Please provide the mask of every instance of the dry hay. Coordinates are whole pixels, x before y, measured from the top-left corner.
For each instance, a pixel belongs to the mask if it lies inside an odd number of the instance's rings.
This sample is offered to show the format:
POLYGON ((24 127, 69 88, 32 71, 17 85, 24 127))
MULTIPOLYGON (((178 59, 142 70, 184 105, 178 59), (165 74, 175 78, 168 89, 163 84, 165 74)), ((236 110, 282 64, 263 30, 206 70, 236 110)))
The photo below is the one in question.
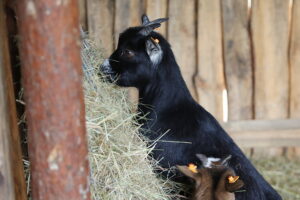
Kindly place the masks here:
POLYGON ((266 158, 259 157, 253 159, 253 162, 257 168, 271 185, 281 194, 284 200, 299 200, 300 198, 300 158, 294 157, 296 158, 289 159, 284 157, 280 157, 266 158))

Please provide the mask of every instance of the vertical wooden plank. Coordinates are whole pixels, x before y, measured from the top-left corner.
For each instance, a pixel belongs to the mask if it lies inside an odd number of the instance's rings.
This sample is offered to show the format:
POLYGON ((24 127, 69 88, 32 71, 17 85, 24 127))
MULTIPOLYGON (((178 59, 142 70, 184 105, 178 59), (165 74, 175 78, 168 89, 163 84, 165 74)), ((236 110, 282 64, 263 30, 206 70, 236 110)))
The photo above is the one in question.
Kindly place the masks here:
POLYGON ((300 118, 300 0, 294 0, 292 14, 291 32, 290 49, 289 59, 290 59, 291 90, 290 103, 290 117, 293 118, 300 118))
POLYGON ((28 127, 28 137, 29 157, 31 162, 32 192, 33 199, 54 200, 52 199, 83 200, 89 200, 90 196, 88 183, 89 177, 88 157, 85 123, 85 113, 83 100, 82 77, 82 69, 80 55, 79 17, 77 0, 60 1, 44 0, 35 1, 27 0, 19 0, 17 6, 17 12, 20 43, 20 54, 22 69, 22 75, 25 94, 26 108, 26 115, 28 127))
POLYGON ((26 190, 21 150, 19 134, 17 123, 17 118, 13 84, 9 54, 7 32, 6 27, 3 1, 0 1, 0 200, 26 200, 26 190))
MULTIPOLYGON (((293 3, 291 21, 291 27, 290 48, 289 52, 290 68, 290 101, 290 105, 289 109, 290 118, 300 118, 300 0, 294 0, 293 3)), ((296 147, 291 149, 287 149, 287 155, 288 157, 292 157, 296 155, 300 157, 300 147, 296 147)))
POLYGON ((9 55, 8 42, 5 19, 4 10, 4 5, 3 1, 0 1, 0 200, 26 200, 26 191, 23 167, 22 160, 22 156, 19 135, 17 124, 16 108, 11 70, 10 60, 9 55))
POLYGON ((87 9, 88 23, 88 27, 90 38, 94 41, 96 45, 103 49, 103 53, 105 57, 109 56, 113 51, 114 47, 114 39, 113 41, 114 29, 113 27, 114 23, 114 11, 115 1, 113 0, 87 0, 87 9))
POLYGON ((251 48, 248 24, 248 1, 232 0, 222 0, 223 33, 223 37, 225 73, 228 97, 228 120, 245 120, 253 118, 253 104, 252 100, 253 94, 252 67, 251 48))
MULTIPOLYGON (((147 0, 146 3, 146 13, 150 19, 151 20, 159 18, 167 17, 167 0, 147 0)), ((168 22, 164 23, 162 23, 162 25, 158 30, 158 32, 162 34, 165 38, 167 35, 166 36, 167 30, 167 24, 168 22)))
POLYGON ((196 69, 196 27, 195 18, 196 20, 195 11, 195 0, 188 0, 184 1, 180 0, 170 0, 169 3, 169 11, 168 32, 168 39, 171 45, 177 61, 183 74, 183 77, 186 82, 189 89, 194 98, 196 98, 196 94, 195 87, 193 81, 193 77, 195 73, 196 69))
MULTIPOLYGON (((262 1, 258 0, 252 0, 252 7, 251 28, 253 39, 254 66, 255 84, 255 119, 280 119, 288 117, 288 97, 289 93, 288 84, 288 49, 289 27, 289 23, 288 19, 289 13, 289 0, 266 0, 262 1)), ((260 150, 262 149, 255 149, 255 154, 260 154, 265 153, 269 155, 283 155, 283 149, 275 148, 260 150)))
POLYGON ((87 29, 87 0, 78 0, 79 12, 79 19, 80 25, 83 29, 84 30, 86 31, 87 29))
POLYGON ((254 53, 255 85, 255 118, 260 119, 271 119, 286 118, 288 115, 288 40, 289 36, 288 29, 289 0, 266 0, 262 1, 258 0, 253 0, 252 17, 252 29, 254 53))
POLYGON ((222 52, 222 40, 221 17, 221 11, 220 0, 198 0, 198 69, 196 77, 196 84, 199 102, 221 122, 223 118, 223 103, 222 92, 225 87, 224 74, 222 52))
POLYGON ((118 40, 119 34, 129 27, 142 25, 141 24, 141 17, 145 12, 145 0, 116 0, 115 11, 115 24, 114 29, 115 43, 115 47, 116 47, 118 40))

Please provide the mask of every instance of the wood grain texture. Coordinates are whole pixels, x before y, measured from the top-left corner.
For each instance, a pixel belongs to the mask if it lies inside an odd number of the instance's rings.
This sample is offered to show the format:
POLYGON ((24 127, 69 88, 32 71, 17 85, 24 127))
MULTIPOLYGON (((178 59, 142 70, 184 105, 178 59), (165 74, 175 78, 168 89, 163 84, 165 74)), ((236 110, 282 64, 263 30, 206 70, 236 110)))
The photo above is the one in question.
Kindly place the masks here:
POLYGON ((16 109, 12 77, 10 60, 9 56, 8 41, 5 21, 4 6, 2 0, 0 3, 0 200, 26 200, 26 189, 24 175, 20 142, 17 121, 16 109))
POLYGON ((288 119, 286 120, 261 120, 231 121, 223 124, 224 129, 228 132, 239 145, 243 147, 264 147, 262 148, 271 147, 291 147, 296 146, 300 147, 300 119, 288 119))
POLYGON ((196 69, 196 26, 195 22, 196 18, 195 13, 195 0, 188 0, 184 1, 178 0, 170 0, 169 3, 169 8, 168 35, 168 39, 174 53, 183 75, 183 77, 193 97, 197 98, 194 84, 193 79, 196 69))
POLYGON ((113 29, 114 21, 114 12, 115 0, 88 0, 87 3, 88 29, 90 37, 95 43, 95 44, 103 50, 103 56, 107 57, 113 52, 114 46, 114 36, 113 38, 114 32, 114 27, 113 29))
POLYGON ((292 14, 291 32, 290 51, 290 57, 289 55, 290 63, 291 86, 290 107, 290 117, 293 118, 300 118, 300 0, 294 0, 292 14))
MULTIPOLYGON (((266 0, 262 1, 258 0, 252 0, 252 19, 251 28, 253 40, 254 66, 254 71, 255 97, 254 101, 255 107, 255 119, 283 119, 288 117, 288 99, 289 95, 288 82, 288 51, 289 29, 288 14, 289 16, 289 1, 275 0, 266 0)), ((272 156, 284 155, 284 148, 271 148, 265 149, 256 148, 254 153, 259 155, 266 154, 272 156)))
POLYGON ((223 101, 222 93, 225 86, 223 65, 222 52, 222 40, 221 17, 221 11, 220 0, 198 0, 198 14, 197 18, 198 22, 198 68, 196 78, 196 84, 199 101, 201 105, 202 105, 220 121, 222 121, 223 117, 223 101))
POLYGON ((288 18, 289 12, 289 1, 285 0, 253 0, 252 15, 252 22, 251 27, 252 27, 254 60, 255 78, 255 119, 271 119, 286 118, 288 115, 288 44, 289 34, 288 30, 289 26, 288 18))
MULTIPOLYGON (((291 23, 290 46, 289 52, 290 74, 290 96, 289 117, 292 118, 300 118, 300 62, 300 1, 298 0, 294 0, 293 3, 291 19, 291 23)), ((293 148, 287 148, 286 151, 286 155, 289 157, 300 156, 300 147, 295 147, 293 148)))
MULTIPOLYGON (((167 17, 167 0, 147 0, 146 3, 146 13, 150 19, 151 20, 159 18, 162 18, 167 17)), ((158 32, 162 34, 165 38, 167 35, 167 23, 169 22, 164 22, 158 30, 158 32)))
POLYGON ((222 8, 223 30, 223 37, 225 73, 228 97, 228 120, 244 120, 253 118, 253 96, 252 65, 251 48, 249 31, 248 8, 248 1, 232 0, 221 0, 222 8))
POLYGON ((86 137, 85 116, 85 109, 83 100, 82 77, 82 68, 80 54, 79 17, 77 0, 60 1, 44 0, 34 1, 22 0, 18 2, 17 13, 20 43, 20 53, 24 91, 24 97, 26 104, 26 116, 28 128, 28 144, 31 172, 32 198, 37 200, 41 199, 46 200, 62 199, 67 200, 89 200, 90 196, 88 183, 89 177, 88 154, 86 137))
POLYGON ((119 34, 129 27, 142 25, 141 24, 141 17, 145 12, 145 0, 115 0, 116 2, 115 8, 116 8, 115 12, 115 16, 114 35, 115 47, 116 47, 118 40, 119 34))
POLYGON ((87 2, 88 2, 90 1, 82 0, 78 0, 79 12, 79 17, 80 15, 79 19, 80 25, 83 29, 83 30, 87 31, 87 2))

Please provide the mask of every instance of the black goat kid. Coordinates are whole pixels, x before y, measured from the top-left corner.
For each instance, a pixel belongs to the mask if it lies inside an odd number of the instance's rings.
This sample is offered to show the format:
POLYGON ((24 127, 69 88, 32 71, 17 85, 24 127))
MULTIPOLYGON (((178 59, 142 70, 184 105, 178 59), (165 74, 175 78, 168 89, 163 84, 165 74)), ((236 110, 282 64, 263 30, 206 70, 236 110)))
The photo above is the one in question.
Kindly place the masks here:
POLYGON ((241 200, 275 200, 282 199, 275 190, 268 184, 229 136, 222 128, 213 116, 197 103, 195 101, 190 94, 182 77, 181 73, 169 44, 161 35, 153 31, 155 28, 168 19, 158 19, 150 22, 148 18, 145 14, 142 18, 143 25, 129 28, 120 35, 117 49, 109 58, 105 60, 101 67, 102 72, 107 75, 120 86, 129 86, 138 88, 139 92, 139 110, 143 115, 148 113, 147 120, 143 121, 143 130, 151 130, 141 132, 152 140, 159 138, 152 154, 155 159, 160 160, 160 165, 165 168, 177 165, 185 165, 189 163, 199 163, 196 154, 204 154, 210 157, 215 157, 220 158, 228 155, 232 155, 229 166, 236 171, 244 182, 246 192, 236 193, 236 199, 241 200))

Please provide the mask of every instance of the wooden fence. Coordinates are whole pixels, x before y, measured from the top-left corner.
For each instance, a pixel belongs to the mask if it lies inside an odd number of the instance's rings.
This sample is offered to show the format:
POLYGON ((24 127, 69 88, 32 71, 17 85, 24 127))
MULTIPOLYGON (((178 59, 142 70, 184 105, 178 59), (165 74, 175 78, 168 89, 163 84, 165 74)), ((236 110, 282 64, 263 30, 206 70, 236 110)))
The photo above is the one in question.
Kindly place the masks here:
POLYGON ((296 148, 284 148, 300 146, 300 7, 300 0, 178 0, 79 0, 81 15, 81 23, 91 36, 104 50, 104 55, 108 56, 116 46, 119 33, 130 26, 136 26, 140 24, 140 16, 146 12, 151 19, 162 17, 169 17, 169 21, 160 28, 159 32, 165 36, 171 44, 176 57, 188 86, 195 99, 220 121, 224 120, 224 110, 228 108, 228 122, 223 125, 243 147, 257 147, 253 150, 262 154, 260 147, 278 147, 268 150, 273 154, 293 153, 300 150, 296 148), (228 98, 228 105, 223 102, 228 98))

